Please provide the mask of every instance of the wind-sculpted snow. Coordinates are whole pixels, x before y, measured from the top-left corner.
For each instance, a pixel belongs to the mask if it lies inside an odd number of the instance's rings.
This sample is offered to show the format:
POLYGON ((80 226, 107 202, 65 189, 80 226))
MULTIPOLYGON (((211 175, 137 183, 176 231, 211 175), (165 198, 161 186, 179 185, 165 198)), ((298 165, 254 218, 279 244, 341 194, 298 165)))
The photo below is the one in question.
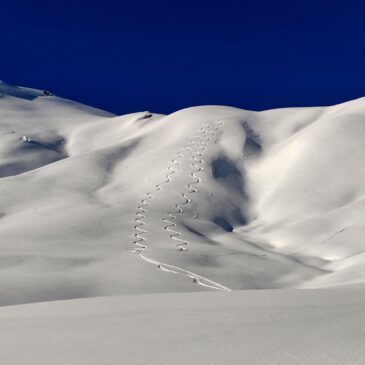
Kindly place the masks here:
POLYGON ((332 107, 284 109, 255 112, 220 106, 209 106, 188 108, 166 116, 147 112, 116 116, 36 90, 11 86, 1 83, 0 107, 0 305, 50 300, 122 294, 185 291, 293 288, 319 288, 365 282, 364 218, 365 204, 365 98, 332 107))

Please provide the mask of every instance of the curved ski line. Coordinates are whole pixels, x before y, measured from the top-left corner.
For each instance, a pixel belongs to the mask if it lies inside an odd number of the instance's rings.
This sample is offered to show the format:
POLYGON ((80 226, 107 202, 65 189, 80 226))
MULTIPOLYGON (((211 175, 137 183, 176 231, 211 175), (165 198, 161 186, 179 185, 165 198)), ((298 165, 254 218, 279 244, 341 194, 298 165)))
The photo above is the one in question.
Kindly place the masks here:
MULTIPOLYGON (((153 190, 146 193, 146 197, 142 199, 140 204, 137 208, 134 229, 138 232, 134 234, 135 239, 133 243, 135 247, 133 249, 134 253, 146 262, 156 265, 158 269, 169 272, 186 276, 193 279, 193 282, 197 284, 212 289, 217 290, 232 291, 229 288, 202 276, 176 266, 156 261, 142 254, 142 252, 149 247, 145 244, 146 240, 144 235, 149 232, 141 227, 146 225, 145 221, 148 210, 145 208, 149 205, 148 200, 153 199, 153 193, 161 190, 163 185, 171 182, 171 177, 169 177, 178 171, 171 165, 166 168, 170 171, 165 175, 165 180, 160 183, 155 185, 153 190)), ((181 161, 184 157, 183 151, 192 150, 189 144, 193 145, 200 136, 196 135, 193 139, 189 141, 188 145, 183 148, 182 152, 177 152, 177 158, 171 159, 171 164, 181 164, 181 161)), ((171 238, 182 241, 179 237, 181 233, 173 230, 171 227, 175 227, 176 223, 168 221, 168 219, 164 219, 162 220, 171 224, 164 228, 172 233, 171 238)), ((175 205, 177 212, 175 213, 184 213, 180 205, 191 204, 191 200, 184 192, 179 195, 184 198, 184 202, 175 205)), ((188 185, 198 184, 202 180, 193 174, 204 170, 201 166, 195 166, 200 169, 190 174, 197 179, 197 182, 188 185)), ((201 130, 204 135, 207 132, 203 129, 211 127, 209 123, 205 123, 201 130)), ((175 215, 171 213, 168 213, 170 219, 177 219, 175 215)), ((199 163, 205 162, 202 159, 199 163)), ((190 191, 192 189, 187 185, 190 191)), ((196 154, 196 150, 192 152, 196 154)), ((205 151, 207 149, 203 147, 205 151)))
MULTIPOLYGON (((153 190, 146 193, 146 198, 141 200, 141 205, 137 206, 136 210, 137 210, 136 214, 135 223, 134 229, 139 232, 134 234, 135 239, 133 243, 136 247, 132 250, 138 255, 145 249, 149 247, 142 243, 146 241, 146 239, 143 235, 149 232, 141 228, 142 226, 146 225, 143 220, 147 216, 143 213, 147 213, 147 209, 144 208, 150 204, 147 201, 153 198, 153 193, 161 190, 162 185, 170 182, 171 180, 170 176, 176 172, 177 170, 170 165, 168 168, 169 172, 165 175, 165 180, 155 185, 153 190)), ((177 152, 177 158, 172 159, 171 162, 173 164, 181 164, 180 160, 184 158, 183 152, 177 152)), ((183 151, 190 149, 189 144, 183 148, 183 151)))
MULTIPOLYGON (((185 192, 183 192, 178 195, 184 200, 182 202, 175 204, 175 212, 167 212, 168 218, 162 218, 162 220, 165 224, 164 229, 170 233, 170 238, 179 242, 176 246, 178 251, 187 251, 187 246, 189 242, 185 240, 180 238, 181 233, 174 228, 178 225, 173 221, 177 220, 176 214, 183 214, 183 206, 186 205, 191 204, 191 199, 187 196, 185 192)), ((195 166, 194 163, 191 166, 199 169, 189 175, 199 180, 200 182, 199 178, 194 175, 195 172, 199 172, 204 170, 199 166, 195 166)), ((210 124, 205 124, 201 130, 202 134, 205 134, 206 132, 204 128, 210 128, 210 124)), ((189 188, 191 187, 189 192, 193 192, 192 184, 188 184, 190 185, 185 185, 189 188)), ((196 148, 193 152, 193 159, 196 158, 194 154, 198 153, 196 148)), ((197 148, 201 148, 203 140, 197 146, 197 148)), ((209 141, 209 138, 205 138, 205 142, 209 141)), ((199 135, 195 138, 197 139, 201 138, 199 135)), ((192 141, 193 145, 197 141, 192 141)), ((194 191, 198 191, 195 188, 194 191)))
MULTIPOLYGON (((185 194, 192 194, 198 192, 197 186, 203 180, 198 176, 194 174, 199 173, 205 170, 204 166, 199 166, 205 162, 202 157, 207 149, 207 145, 212 141, 209 135, 207 135, 205 129, 201 132, 206 135, 202 141, 193 152, 192 160, 196 160, 190 165, 197 170, 191 172, 190 175, 195 181, 186 185, 185 186, 190 190, 186 193, 184 192, 179 194, 185 201, 175 204, 176 211, 167 213, 168 218, 162 218, 162 221, 168 224, 163 228, 167 231, 171 233, 170 238, 180 242, 176 245, 177 251, 186 251, 189 241, 182 239, 181 237, 182 233, 176 230, 177 225, 174 221, 178 220, 176 214, 183 214, 183 206, 187 205, 192 203, 192 200, 185 194), (203 152, 199 151, 200 148, 203 152)), ((206 124, 206 128, 210 130, 211 138, 217 134, 212 128, 211 124, 206 124)), ((217 132, 224 123, 219 120, 219 126, 215 126, 213 127, 217 132)))
MULTIPOLYGON (((143 243, 147 240, 143 235, 149 232, 142 228, 140 228, 147 224, 143 221, 146 217, 147 209, 145 209, 149 204, 147 201, 153 198, 153 193, 161 190, 162 185, 170 182, 171 180, 170 176, 174 174, 177 170, 170 165, 168 168, 169 172, 165 175, 165 180, 160 183, 156 185, 152 191, 146 193, 146 198, 142 199, 140 205, 136 207, 137 212, 136 213, 135 224, 134 229, 139 232, 134 234, 135 239, 133 243, 136 248, 132 249, 136 254, 140 254, 143 250, 149 247, 143 243)), ((177 154, 177 158, 172 159, 171 162, 173 164, 181 164, 180 160, 184 158, 183 152, 178 152, 177 154)), ((191 139, 187 145, 182 148, 184 152, 192 148, 189 145, 193 143, 195 139, 191 139)))
POLYGON ((198 284, 202 286, 217 290, 231 291, 232 290, 214 281, 192 272, 173 265, 168 264, 161 262, 155 260, 147 257, 142 254, 138 255, 144 260, 152 264, 156 265, 158 269, 168 272, 182 275, 187 276, 193 280, 193 282, 198 284))

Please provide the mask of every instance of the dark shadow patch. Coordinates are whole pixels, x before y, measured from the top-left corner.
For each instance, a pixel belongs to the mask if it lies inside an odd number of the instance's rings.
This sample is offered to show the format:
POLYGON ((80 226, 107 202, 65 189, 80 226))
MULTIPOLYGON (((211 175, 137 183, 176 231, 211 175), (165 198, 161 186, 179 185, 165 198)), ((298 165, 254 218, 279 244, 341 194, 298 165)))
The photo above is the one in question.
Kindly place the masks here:
POLYGON ((234 226, 243 226, 248 224, 248 217, 246 217, 242 211, 238 208, 237 208, 233 210, 234 226))
POLYGON ((252 139, 248 137, 247 137, 244 145, 243 152, 245 156, 249 156, 256 155, 261 153, 262 149, 261 145, 256 142, 252 139))
POLYGON ((188 231, 200 237, 202 237, 205 239, 203 243, 206 244, 212 245, 213 246, 217 246, 217 242, 216 242, 212 240, 207 236, 193 228, 186 224, 182 224, 182 228, 183 227, 188 231))
POLYGON ((52 142, 48 143, 46 143, 35 141, 32 140, 30 143, 40 147, 44 148, 57 152, 66 156, 67 158, 67 154, 65 152, 64 148, 64 144, 65 140, 63 138, 59 137, 59 138, 52 142))
POLYGON ((213 222, 224 230, 228 232, 232 232, 233 230, 233 226, 229 223, 227 219, 223 217, 217 217, 213 219, 213 222))
POLYGON ((57 161, 67 158, 68 156, 64 149, 64 142, 63 138, 57 138, 49 143, 41 142, 24 137, 26 139, 18 143, 11 153, 14 157, 8 162, 0 165, 0 178, 18 175, 25 172, 30 171, 57 161))
POLYGON ((136 119, 136 121, 150 119, 153 115, 152 113, 148 112, 145 113, 145 114, 140 117, 136 119))
POLYGON ((239 193, 243 196, 245 196, 244 181, 242 174, 232 162, 228 158, 224 156, 219 156, 217 159, 212 161, 212 174, 215 179, 226 185, 231 189, 239 193))
POLYGON ((246 139, 245 143, 243 147, 243 153, 245 157, 254 156, 260 154, 262 151, 262 147, 259 134, 251 127, 247 121, 243 121, 241 125, 244 130, 246 135, 246 139))
POLYGON ((188 230, 186 231, 188 231, 196 235, 201 237, 205 237, 205 235, 191 227, 187 225, 183 224, 182 226, 188 230))
POLYGON ((233 232, 234 228, 238 226, 242 226, 247 225, 248 221, 242 212, 239 208, 236 208, 232 210, 225 216, 218 216, 214 218, 213 219, 213 223, 215 224, 227 232, 233 232))

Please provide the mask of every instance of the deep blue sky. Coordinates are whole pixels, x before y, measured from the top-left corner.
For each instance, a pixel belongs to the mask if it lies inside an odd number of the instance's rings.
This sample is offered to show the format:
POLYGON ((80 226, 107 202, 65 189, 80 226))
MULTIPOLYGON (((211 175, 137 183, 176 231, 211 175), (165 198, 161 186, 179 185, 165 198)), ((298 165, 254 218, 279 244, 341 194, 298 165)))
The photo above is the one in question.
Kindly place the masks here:
POLYGON ((193 1, 189 0, 139 1, 90 0, 86 1, 23 1, 1 1, 0 66, 0 78, 8 83, 50 90, 59 95, 120 114, 143 110, 168 113, 188 106, 206 104, 222 104, 257 110, 286 106, 300 106, 332 104, 365 95, 365 1, 289 0, 193 1))

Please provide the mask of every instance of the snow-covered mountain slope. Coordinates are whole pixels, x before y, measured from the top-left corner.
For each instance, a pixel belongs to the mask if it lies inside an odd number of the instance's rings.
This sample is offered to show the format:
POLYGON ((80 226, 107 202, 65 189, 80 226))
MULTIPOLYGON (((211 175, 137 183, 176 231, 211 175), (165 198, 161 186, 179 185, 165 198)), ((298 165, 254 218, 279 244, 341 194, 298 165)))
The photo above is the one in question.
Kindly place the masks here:
POLYGON ((365 98, 332 107, 283 109, 255 112, 220 106, 208 106, 185 109, 167 116, 142 112, 119 117, 38 91, 13 87, 1 83, 0 88, 0 259, 0 305, 49 300, 132 293, 279 288, 293 287, 312 288, 365 282, 364 206, 365 202, 365 98))
POLYGON ((343 289, 328 290, 289 290, 239 291, 232 293, 176 293, 127 296, 38 303, 0 308, 0 357, 3 363, 14 365, 29 364, 41 365, 56 364, 99 364, 204 365, 236 364, 255 365, 336 365, 363 364, 365 356, 364 337, 364 320, 365 290, 343 289))

